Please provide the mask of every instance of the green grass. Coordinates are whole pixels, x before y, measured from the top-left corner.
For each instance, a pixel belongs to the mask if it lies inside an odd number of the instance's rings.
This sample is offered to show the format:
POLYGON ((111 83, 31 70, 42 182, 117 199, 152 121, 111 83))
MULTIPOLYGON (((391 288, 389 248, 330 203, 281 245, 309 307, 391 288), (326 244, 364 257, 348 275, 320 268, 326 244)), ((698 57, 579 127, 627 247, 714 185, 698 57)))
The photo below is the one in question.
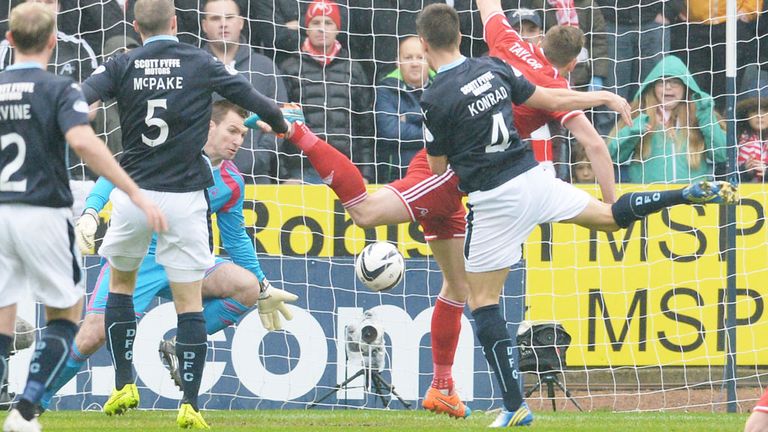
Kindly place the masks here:
MULTIPOLYGON (((493 413, 474 412, 467 420, 457 420, 423 411, 317 410, 290 410, 242 411, 204 411, 205 418, 215 431, 353 431, 357 430, 394 432, 415 431, 484 430, 494 417, 493 413)), ((537 412, 533 427, 524 430, 541 431, 639 431, 687 432, 724 431, 742 431, 747 414, 693 413, 671 412, 617 413, 603 412, 573 413, 537 412)), ((110 418, 99 412, 83 412, 63 411, 46 413, 41 419, 45 431, 77 431, 138 432, 169 431, 175 429, 175 411, 133 411, 122 417, 110 418)))

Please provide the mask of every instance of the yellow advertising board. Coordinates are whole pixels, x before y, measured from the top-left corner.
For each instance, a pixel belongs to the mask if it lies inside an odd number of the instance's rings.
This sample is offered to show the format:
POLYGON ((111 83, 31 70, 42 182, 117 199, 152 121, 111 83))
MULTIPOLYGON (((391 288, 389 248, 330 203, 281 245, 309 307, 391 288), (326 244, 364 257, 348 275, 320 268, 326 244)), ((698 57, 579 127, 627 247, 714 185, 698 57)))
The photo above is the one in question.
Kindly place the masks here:
MULTIPOLYGON (((724 363, 726 336, 724 330, 726 277, 724 212, 720 206, 681 206, 655 214, 623 231, 604 233, 564 224, 545 225, 535 229, 524 249, 527 266, 527 320, 559 320, 573 338, 568 354, 569 366, 670 365, 715 365, 724 363)), ((244 206, 245 224, 260 253, 272 255, 321 256, 344 256, 359 252, 367 239, 387 239, 398 242, 405 257, 425 256, 430 252, 416 223, 365 230, 355 227, 332 192, 325 186, 247 186, 244 206)), ((765 209, 768 202, 768 190, 760 185, 741 185, 742 204, 737 207, 737 268, 738 364, 768 364, 768 318, 763 300, 768 293, 768 231, 765 226, 765 209)), ((648 189, 641 186, 622 186, 619 193, 648 189)), ((596 196, 597 188, 584 188, 596 196)))
MULTIPOLYGON (((537 229, 526 244, 528 318, 534 320, 558 320, 573 337, 568 357, 569 365, 713 365, 725 363, 725 335, 726 244, 723 207, 713 205, 703 206, 681 206, 651 216, 625 230, 610 234, 593 232, 583 228, 558 224, 537 229)), ((737 336, 738 364, 768 364, 768 316, 764 312, 764 298, 768 291, 768 234, 765 228, 764 210, 768 197, 763 186, 745 185, 741 187, 742 205, 737 207, 737 238, 736 247, 737 271, 737 336)), ((631 191, 632 187, 624 187, 622 192, 631 191)))

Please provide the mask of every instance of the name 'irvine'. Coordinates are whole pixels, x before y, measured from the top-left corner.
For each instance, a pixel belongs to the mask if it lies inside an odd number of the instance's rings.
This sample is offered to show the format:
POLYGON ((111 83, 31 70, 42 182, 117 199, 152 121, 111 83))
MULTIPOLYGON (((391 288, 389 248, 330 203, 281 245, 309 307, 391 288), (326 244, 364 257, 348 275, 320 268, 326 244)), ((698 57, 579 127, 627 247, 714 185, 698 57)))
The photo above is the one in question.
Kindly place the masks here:
POLYGON ((475 116, 485 111, 501 102, 506 100, 508 97, 508 93, 505 87, 501 87, 489 93, 467 105, 467 107, 470 112, 471 116, 475 116))

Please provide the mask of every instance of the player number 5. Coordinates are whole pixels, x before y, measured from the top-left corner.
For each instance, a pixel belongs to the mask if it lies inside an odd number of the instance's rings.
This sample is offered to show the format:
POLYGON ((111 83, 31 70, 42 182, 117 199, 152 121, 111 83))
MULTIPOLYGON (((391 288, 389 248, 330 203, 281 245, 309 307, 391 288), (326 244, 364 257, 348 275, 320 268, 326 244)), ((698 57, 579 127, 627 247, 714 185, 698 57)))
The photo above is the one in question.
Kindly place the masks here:
POLYGON ((10 177, 20 169, 25 161, 26 151, 26 144, 22 136, 16 133, 11 133, 0 136, 0 150, 4 150, 12 145, 16 145, 17 149, 17 156, 0 171, 0 192, 26 192, 27 180, 10 181, 10 177))
POLYGON ((157 126, 160 131, 158 137, 154 139, 150 138, 143 134, 142 135, 142 142, 148 146, 155 147, 164 144, 168 137, 169 131, 169 126, 162 118, 154 118, 155 110, 157 108, 167 109, 167 99, 153 99, 147 101, 148 106, 145 121, 146 125, 149 127, 157 126))
POLYGON ((491 138, 492 144, 487 145, 485 149, 486 153, 502 152, 508 148, 510 144, 509 139, 509 131, 503 117, 503 113, 499 112, 493 115, 492 137, 491 138))

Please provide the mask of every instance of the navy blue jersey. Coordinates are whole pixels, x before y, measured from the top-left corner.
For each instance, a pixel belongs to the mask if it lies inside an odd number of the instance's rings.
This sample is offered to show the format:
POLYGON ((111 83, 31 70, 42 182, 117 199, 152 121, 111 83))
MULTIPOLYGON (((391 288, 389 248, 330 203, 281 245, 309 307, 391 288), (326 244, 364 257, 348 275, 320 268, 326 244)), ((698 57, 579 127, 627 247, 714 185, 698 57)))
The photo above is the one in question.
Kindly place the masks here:
POLYGON ((66 163, 66 142, 64 136, 71 127, 88 124, 88 106, 78 85, 71 80, 42 70, 40 66, 26 63, 12 66, 0 73, 0 203, 20 203, 55 208, 72 206, 73 200, 69 187, 66 163))
POLYGON ((119 108, 124 152, 120 160, 122 166, 142 189, 171 192, 187 192, 204 189, 214 183, 210 168, 203 158, 202 149, 207 139, 212 106, 212 94, 216 92, 235 103, 258 114, 280 132, 286 129, 282 116, 276 104, 256 91, 246 78, 224 65, 209 53, 190 45, 180 43, 171 36, 156 36, 147 40, 143 46, 112 59, 99 68, 82 84, 87 101, 116 99, 119 108))
POLYGON ((512 103, 523 104, 533 93, 536 87, 521 77, 516 77, 508 65, 499 59, 491 57, 465 59, 460 63, 449 66, 437 74, 433 82, 425 91, 420 102, 425 119, 425 136, 428 155, 447 157, 451 167, 460 179, 460 187, 465 193, 492 189, 537 165, 529 146, 522 143, 514 126, 512 103))

